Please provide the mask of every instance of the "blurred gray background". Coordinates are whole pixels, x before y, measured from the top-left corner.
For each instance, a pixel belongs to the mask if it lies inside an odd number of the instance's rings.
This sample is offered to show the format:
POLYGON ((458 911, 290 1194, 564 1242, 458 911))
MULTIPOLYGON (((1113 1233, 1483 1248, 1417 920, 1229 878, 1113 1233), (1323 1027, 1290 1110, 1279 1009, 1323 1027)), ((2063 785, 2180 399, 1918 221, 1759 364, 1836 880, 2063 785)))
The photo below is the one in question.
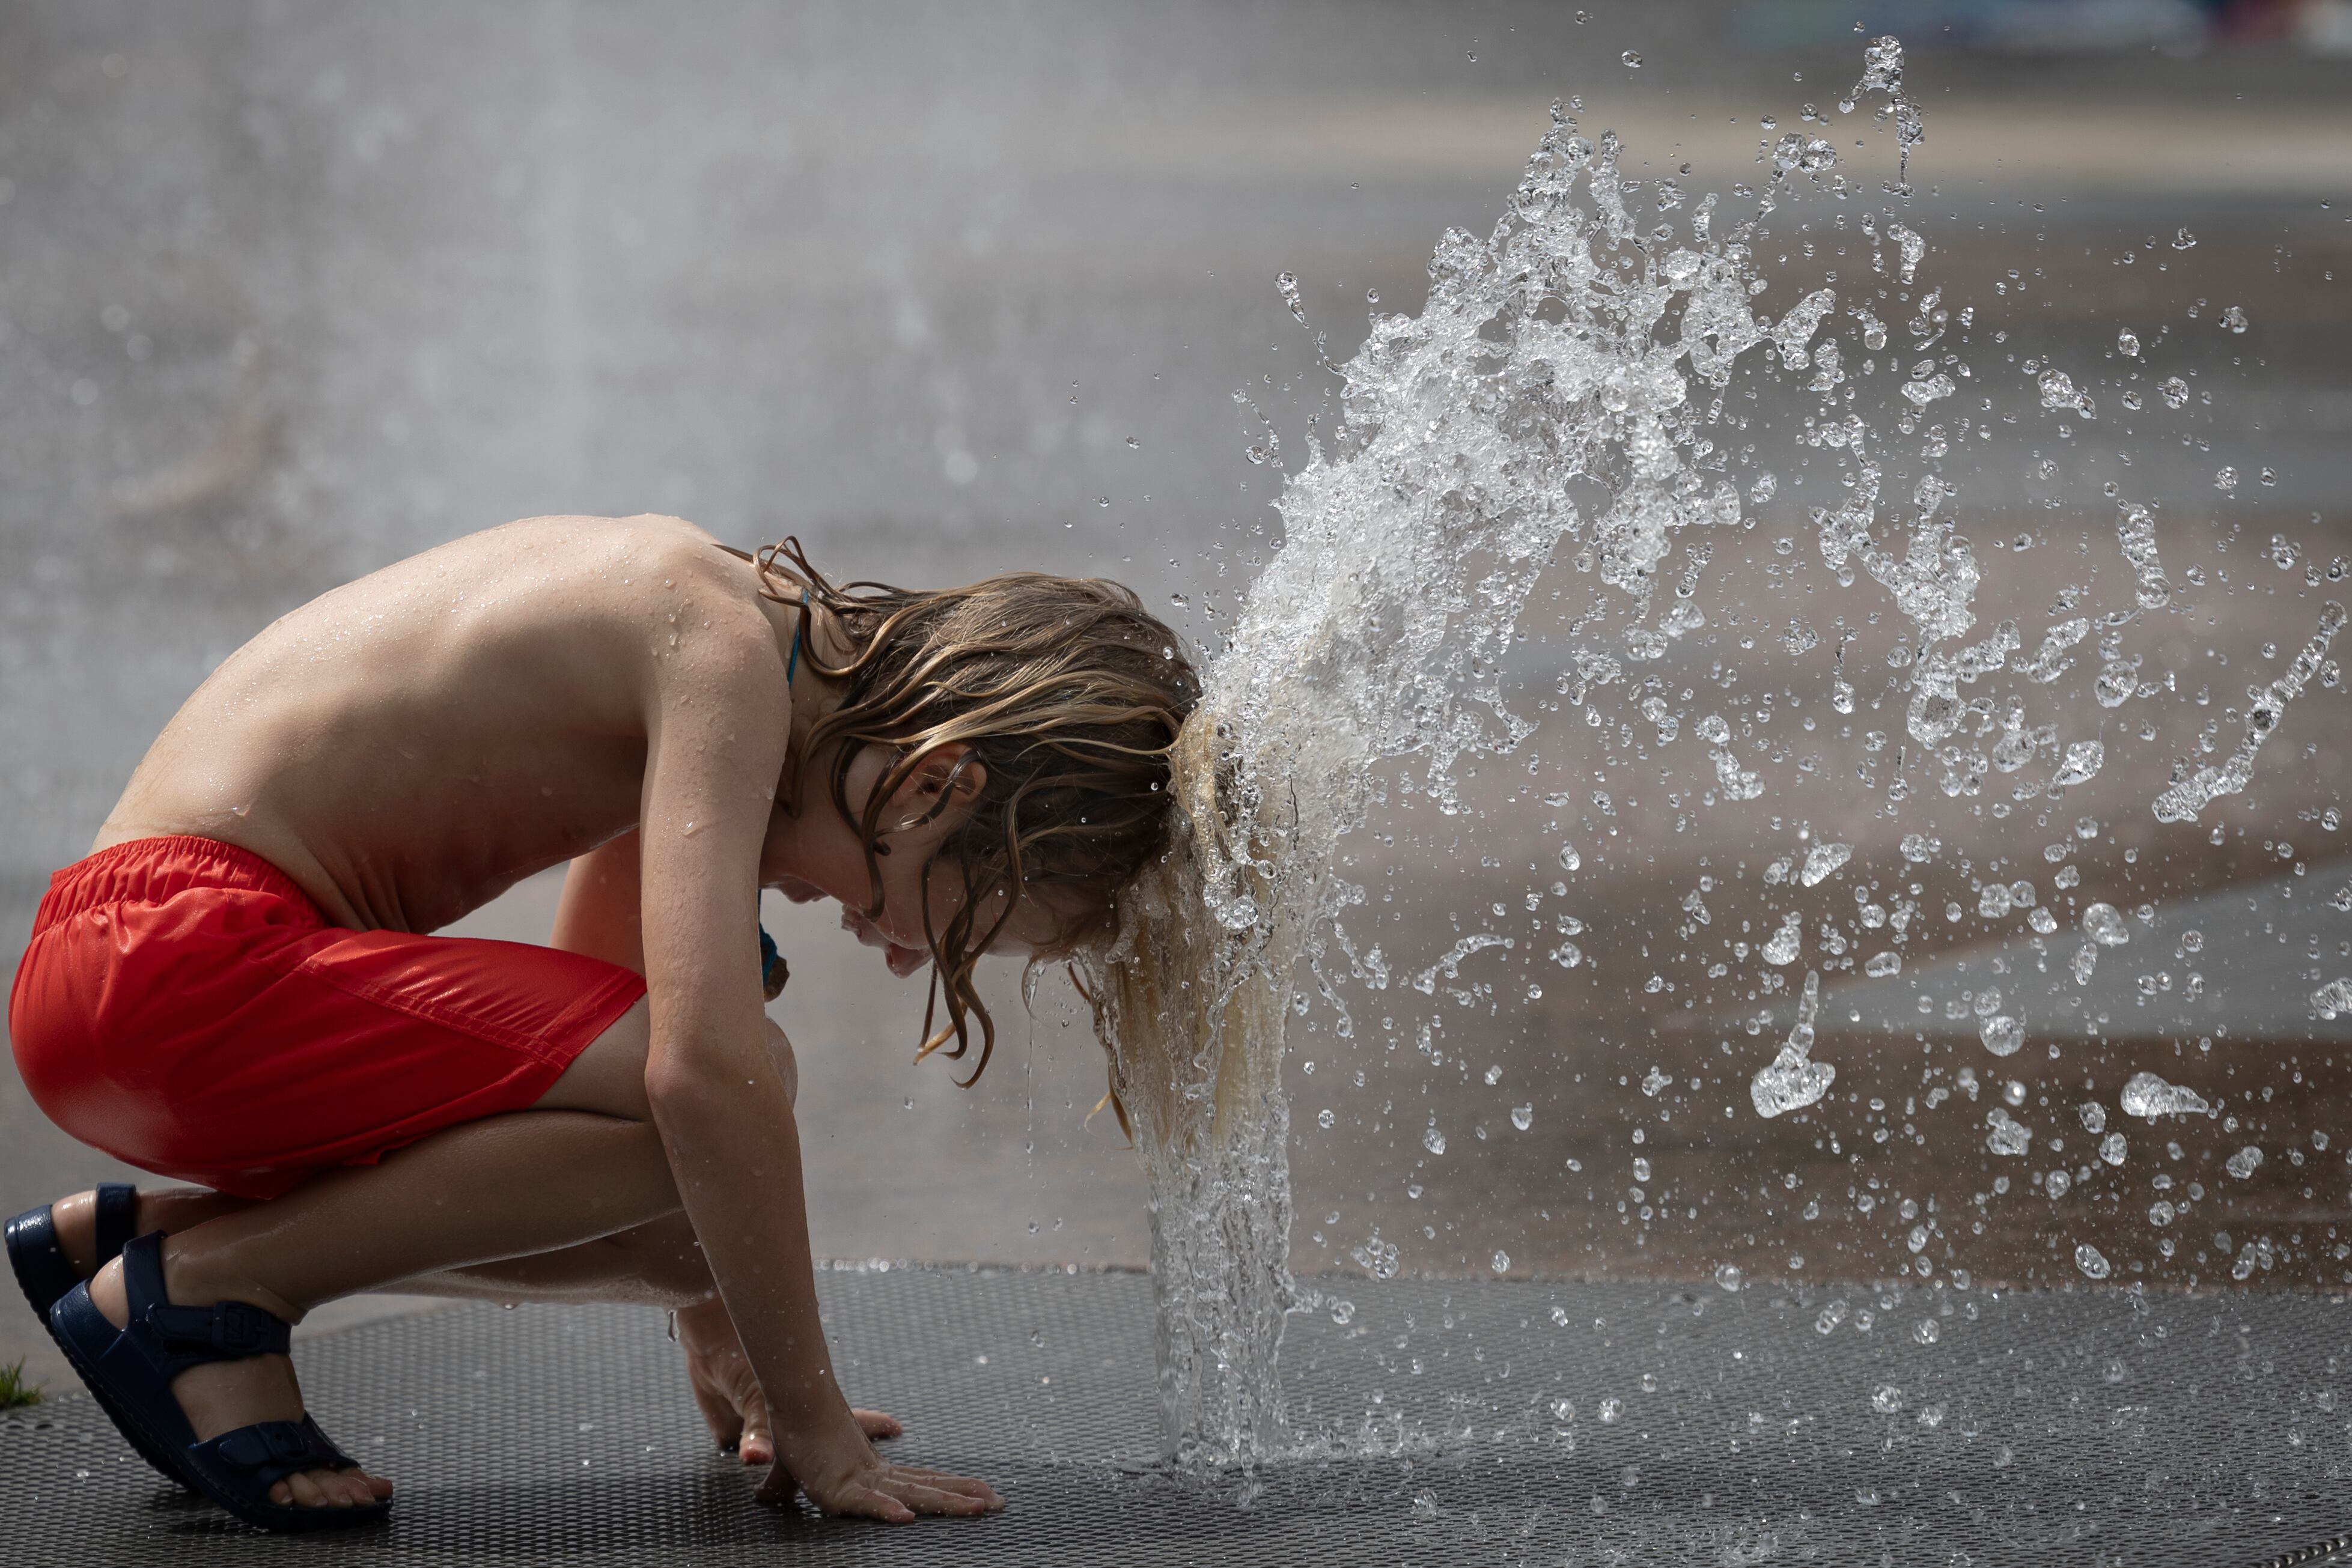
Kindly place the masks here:
MULTIPOLYGON (((334 4, 59 2, 0 5, 0 955, 14 959, 47 873, 79 855, 147 741, 213 664, 275 614, 335 583, 461 533, 531 513, 676 511, 745 545, 794 531, 834 570, 928 584, 1016 566, 1119 576, 1208 646, 1274 521, 1268 505, 1333 391, 1273 283, 1287 268, 1337 361, 1363 337, 1367 289, 1411 311, 1444 227, 1490 228, 1559 96, 1622 133, 1645 179, 1686 162, 1694 192, 1755 179, 1759 118, 1832 105, 1859 73, 1860 30, 1905 32, 1927 130, 1909 213, 1952 305, 1973 304, 1980 362, 2062 356, 2086 383, 2112 374, 2119 324, 2211 397, 2161 428, 2107 402, 2106 450, 2132 455, 2132 493, 2162 498, 2172 571, 2219 549, 2214 589, 2148 642, 2149 668, 2291 654, 2336 585, 2297 574, 2345 550, 2352 403, 2352 5, 1232 4, 334 4), (1278 464, 1244 458, 1262 430, 1239 389, 1286 436, 1278 464), (2296 548, 2293 572, 2262 559, 2274 532, 2296 548)), ((1852 777, 1864 744, 1846 724, 1825 772, 1690 828, 1631 799, 1606 822, 1499 783, 1476 821, 1396 830, 1354 871, 1397 893, 1397 968, 1432 964, 1473 918, 1549 884, 1562 836, 1587 845, 1575 895, 1593 963, 1417 1056, 1302 1022, 1297 1064, 1301 1267, 1339 1269, 1376 1226, 1423 1271, 1705 1272, 1722 1261, 1868 1277, 1906 1268, 1904 1194, 1945 1199, 1937 1257, 2028 1280, 2079 1232, 2168 1278, 2225 1270, 2156 1249, 2140 1186, 2068 1202, 1989 1197, 1976 1092, 1934 1138, 1887 1106, 1925 1090, 1941 1051, 2039 1097, 2041 1131, 2160 1054, 2174 1079, 2281 1090, 2265 1174, 2235 1196, 2302 1280, 2336 1280, 2343 1152, 2300 1166, 2310 1132, 2338 1124, 2336 1030, 2296 1000, 2339 963, 2342 918, 2325 904, 2347 727, 2340 685, 2305 694, 2220 843, 2148 818, 2166 765, 2245 681, 2216 667, 2217 706, 2108 737, 2109 771, 2053 814, 1921 796, 1897 821, 1852 777), (1828 1009, 1817 1056, 1843 1062, 1838 1096, 1805 1118, 1758 1123, 1744 1086, 1789 1028, 1786 997, 1643 990, 1649 930, 1675 921, 1700 864, 1761 866, 1809 820, 1890 877, 1927 876, 1930 911, 2066 834, 2085 815, 2080 897, 2161 905, 2132 952, 2152 962, 2209 898, 2286 878, 2205 951, 2240 1030, 2163 1010, 2174 989, 2110 964, 2100 1028, 1997 1063, 1975 1045, 1966 984, 2026 936, 2022 924, 1927 918, 1901 996, 1828 1009), (1925 829, 1975 855, 1907 869, 1893 840, 1925 829), (1664 1175, 1628 1204, 1625 1169, 1644 1125, 1664 1175), (1422 1147, 1422 1100, 1455 1129, 1448 1162, 1422 1147), (1638 1081, 1662 1061, 1688 1086, 1644 1097, 1638 1081), (1852 1145, 1908 1166, 1860 1175, 1852 1145)), ((1003 1049, 975 1091, 908 1063, 922 1000, 811 913, 774 911, 798 977, 777 1010, 801 1048, 815 1234, 828 1255, 1137 1264, 1147 1251, 1141 1185, 1098 1096, 1100 1049, 1058 980, 1028 1015, 999 976, 1003 1049)), ((1958 512, 1977 538, 2101 539, 2088 580, 2114 593, 2112 517, 2087 455, 2054 479, 2032 420, 1967 457, 1958 512)), ((21 1206, 112 1168, 48 1128, 9 1076, 0 1086, 0 1188, 21 1206)), ((1775 525, 1802 528, 1802 495, 1785 492, 1753 538, 1757 573, 1718 557, 1715 606, 1770 615, 1775 525)), ((1789 700, 1748 723, 1811 730, 1832 651, 1782 659, 1770 645, 1744 658, 1789 700)), ((1532 701, 1551 692, 1568 651, 1558 592, 1531 618, 1520 678, 1532 701)), ((1586 789, 1572 710, 1531 743, 1538 792, 1586 789)), ((1779 309, 1836 262, 1790 230, 1765 257, 1779 309)), ((545 878, 473 918, 469 929, 537 940, 553 906, 545 878)), ((1986 589, 1990 613, 2038 614, 2053 583, 2037 560, 1986 589)), ((2206 1127, 2173 1162, 2219 1159, 2253 1133, 2206 1127)))

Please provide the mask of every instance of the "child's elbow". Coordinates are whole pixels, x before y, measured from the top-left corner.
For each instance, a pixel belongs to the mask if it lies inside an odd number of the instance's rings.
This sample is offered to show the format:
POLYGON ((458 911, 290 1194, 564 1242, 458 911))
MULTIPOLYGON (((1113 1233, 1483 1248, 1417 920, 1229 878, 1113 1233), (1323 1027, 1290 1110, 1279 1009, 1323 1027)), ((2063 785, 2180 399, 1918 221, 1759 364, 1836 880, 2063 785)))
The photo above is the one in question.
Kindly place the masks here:
POLYGON ((788 1106, 796 1097, 798 1071, 789 1045, 774 1024, 764 1019, 766 1038, 760 1045, 737 1048, 657 1050, 647 1058, 645 1081, 646 1095, 657 1121, 722 1116, 782 1087, 788 1106))

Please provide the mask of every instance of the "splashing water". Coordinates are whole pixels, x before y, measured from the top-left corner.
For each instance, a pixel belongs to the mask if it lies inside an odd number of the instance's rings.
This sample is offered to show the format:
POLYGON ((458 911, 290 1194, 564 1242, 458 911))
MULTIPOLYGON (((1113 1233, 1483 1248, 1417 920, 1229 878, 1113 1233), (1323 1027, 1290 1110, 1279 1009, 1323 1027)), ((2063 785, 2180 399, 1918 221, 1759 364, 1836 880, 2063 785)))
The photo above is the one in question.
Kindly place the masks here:
MULTIPOLYGON (((1184 844, 1125 895, 1122 944, 1083 967, 1151 1182, 1164 1438, 1176 1457, 1238 1463, 1278 1448, 1284 1422, 1273 1354, 1297 1293, 1288 1273, 1287 1113, 1278 1078, 1289 975, 1302 956, 1321 951, 1326 922, 1360 894, 1330 870, 1335 841, 1364 819, 1376 760, 1412 753, 1427 758, 1416 787, 1448 814, 1462 810, 1454 768, 1465 755, 1512 749, 1534 727, 1504 706, 1497 670, 1527 595, 1564 539, 1586 568, 1646 609, 1678 532, 1742 524, 1741 494, 1694 452, 1740 356, 1769 342, 1798 371, 1835 297, 1818 290, 1775 324, 1750 308, 1758 280, 1742 226, 1717 240, 1706 202, 1690 217, 1694 247, 1668 248, 1637 231, 1612 132, 1594 143, 1559 109, 1504 218, 1487 238, 1452 229, 1435 248, 1423 315, 1382 317, 1348 367, 1339 441, 1291 476, 1278 505, 1286 536, 1247 596, 1178 748, 1184 844)), ((1731 755, 1721 719, 1700 727, 1735 797, 1761 791, 1731 755)), ((1636 624, 1626 640, 1635 660, 1662 653, 1670 632, 1636 624)), ((1613 679, 1615 660, 1581 650, 1580 683, 1613 679)))
POLYGON ((2252 779, 2254 756, 2275 729, 2287 706, 2321 669, 2331 641, 2346 622, 2346 610, 2332 600, 2324 605, 2317 630, 2295 656, 2287 671, 2266 687, 2249 687, 2250 704, 2244 737, 2227 759, 2218 766, 2205 766, 2188 775, 2185 763, 2175 770, 2175 779, 2154 802, 2154 813, 2160 822, 2184 822, 2196 820, 2199 812, 2215 799, 2242 792, 2252 779))
MULTIPOLYGON (((1558 692, 1597 727, 1600 695, 1707 621, 1694 601, 1714 530, 1748 528, 1776 486, 1768 473, 1737 483, 1718 445, 1733 376, 1753 370, 1822 397, 1801 437, 1833 472, 1835 504, 1810 508, 1822 561, 1842 588, 1869 578, 1909 624, 1904 728, 1956 796, 2047 753, 2053 790, 2089 781, 2105 761, 2100 741, 2063 743, 2014 700, 1969 699, 1960 689, 2006 668, 2025 642, 2013 621, 1977 629, 1980 565, 1948 509, 1958 486, 1906 455, 1907 507, 1885 496, 1885 434, 1834 390, 1846 378, 1834 329, 1848 316, 1865 350, 1885 350, 1890 329, 1865 297, 1841 312, 1835 289, 1814 288, 1774 319, 1754 305, 1768 287, 1750 246, 1765 216, 1820 187, 1852 195, 1833 149, 1784 137, 1754 216, 1719 230, 1712 194, 1670 222, 1637 208, 1613 132, 1591 141, 1559 106, 1502 219, 1486 237, 1454 228, 1435 246, 1423 313, 1379 316, 1343 376, 1342 419, 1328 447, 1316 440, 1277 501, 1284 537, 1239 607, 1176 749, 1179 843, 1122 894, 1119 943, 1079 960, 1150 1186, 1163 1447, 1180 1463, 1240 1466, 1294 1451, 1276 1367, 1282 1326, 1300 1299, 1289 1271, 1288 1111, 1279 1076, 1294 976, 1305 963, 1347 1039, 1354 1026, 1323 965, 1331 945, 1359 978, 1370 974, 1339 922, 1366 894, 1336 873, 1338 842, 1366 820, 1382 759, 1414 758, 1392 788, 1462 816, 1461 764, 1517 748, 1536 727, 1507 705, 1502 674, 1519 616, 1540 576, 1556 564, 1596 577, 1623 601, 1622 647, 1570 646, 1558 692), (1990 708, 2006 730, 1991 758, 1951 740, 1990 708)), ((2121 629, 2171 601, 2148 508, 2123 502, 2116 537, 2137 585, 2133 607, 2097 620, 2101 702, 2141 693, 2121 629)), ((1836 1071, 1810 1058, 1822 981, 1809 970, 1795 1029, 1749 1084, 1758 1113, 1772 1117, 1821 1101, 1836 1071)), ((1903 89, 1900 44, 1872 43, 1854 95, 1883 93, 1902 162, 1890 195, 1907 196, 1907 158, 1924 134, 1903 89)), ((2339 610, 2257 707, 2258 728, 2202 799, 2241 788, 2254 747, 2319 664, 2343 611, 2339 610)), ((1720 712, 1692 723, 1715 775, 1705 802, 1753 800, 1765 791, 1720 712)), ((2016 674, 2031 686, 2056 681, 2095 625, 2082 615, 2052 626, 2016 674)), ((1889 411, 1905 436, 1953 386, 1934 361, 1921 361, 1889 411)), ((1942 338, 1952 315, 1933 287, 1906 302, 1915 352, 1942 338)), ((1889 216, 1877 228, 1907 289, 1927 255, 1925 238, 1889 216)), ((2203 1107, 2190 1092, 2134 1080, 2124 1108, 2148 1116, 2203 1107)), ((1412 980, 1424 993, 1505 937, 1474 933, 1412 980)), ((1817 843, 1790 881, 1808 888, 1844 871, 1849 845, 1817 843)), ((2091 398, 2062 373, 2035 382, 2045 405, 2088 417, 2091 398)), ((2031 1131, 1999 1110, 1986 1123, 1995 1154, 2023 1154, 2031 1131)), ((1982 1026, 1986 1049, 2005 1056, 2022 1044, 2022 1025, 2003 1014, 1982 1026)), ((1766 964, 1794 964, 1803 946, 1801 922, 1759 945, 1766 964)), ((1681 718, 1659 702, 1641 710, 1665 745, 1681 718)), ((1801 655, 1821 638, 1793 622, 1783 649, 1801 655)), ((1891 949, 1861 965, 1871 977, 1902 971, 1891 949)), ((2084 981, 2105 935, 2094 929, 2075 965, 2084 981)), ((1306 315, 1296 277, 1276 284, 1292 316, 1306 315)), ((1930 859, 1941 846, 1913 833, 1904 853, 1930 859)), ((1379 1273, 1402 1267, 1393 1243, 1380 1243, 1379 1273)), ((1549 956, 1572 968, 1583 955, 1564 942, 1549 956)), ((1433 1158, 1446 1142, 1433 1121, 1423 1140, 1433 1158)))
POLYGON ((1836 1077, 1836 1068, 1829 1063, 1815 1063, 1810 1058, 1818 1010, 1820 985, 1818 972, 1807 971, 1795 1025, 1772 1062, 1757 1072, 1750 1083, 1751 1099, 1759 1114, 1768 1119, 1820 1102, 1836 1077))
POLYGON ((2119 1099, 2125 1113, 2150 1120, 2168 1115, 2201 1114, 2210 1110, 2208 1103, 2193 1090, 2168 1082, 2152 1072, 2142 1071, 2134 1075, 2123 1088, 2119 1099))

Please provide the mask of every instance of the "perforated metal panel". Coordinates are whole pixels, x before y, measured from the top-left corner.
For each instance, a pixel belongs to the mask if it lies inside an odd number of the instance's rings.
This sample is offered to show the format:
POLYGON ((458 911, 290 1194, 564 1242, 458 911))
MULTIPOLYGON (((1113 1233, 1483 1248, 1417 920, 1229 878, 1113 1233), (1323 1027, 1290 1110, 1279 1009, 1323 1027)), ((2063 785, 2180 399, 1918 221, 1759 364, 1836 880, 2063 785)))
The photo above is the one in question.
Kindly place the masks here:
POLYGON ((822 1276, 843 1379, 856 1398, 901 1416, 908 1458, 986 1477, 1011 1500, 1003 1517, 898 1528, 832 1522, 751 1502, 754 1477, 709 1449, 658 1315, 639 1310, 464 1307, 359 1330, 297 1348, 313 1406, 341 1440, 399 1482, 394 1522, 362 1534, 264 1539, 158 1484, 78 1396, 0 1418, 0 1560, 30 1563, 1248 1564, 1425 1563, 2198 1565, 2314 1561, 2352 1523, 2352 1394, 2345 1372, 2351 1310, 2334 1298, 2247 1296, 2132 1302, 2117 1295, 1826 1292, 1798 1299, 1633 1286, 1323 1282, 1353 1307, 1343 1327, 1327 1306, 1295 1320, 1286 1355, 1295 1424, 1354 1451, 1204 1487, 1154 1466, 1149 1281, 1138 1276, 891 1270, 822 1276), (1847 1311, 1826 1336, 1815 1325, 1832 1300, 1847 1311))

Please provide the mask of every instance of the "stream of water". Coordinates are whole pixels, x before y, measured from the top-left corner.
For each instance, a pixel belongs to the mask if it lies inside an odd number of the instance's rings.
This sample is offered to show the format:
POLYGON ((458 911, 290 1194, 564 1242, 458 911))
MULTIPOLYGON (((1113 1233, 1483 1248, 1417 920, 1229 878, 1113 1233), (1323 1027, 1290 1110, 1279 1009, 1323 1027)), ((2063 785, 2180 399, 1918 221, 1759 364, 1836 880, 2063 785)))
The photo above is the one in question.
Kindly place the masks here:
MULTIPOLYGON (((2147 498, 2109 492, 2132 597, 2058 621, 2031 641, 2011 620, 1980 625, 1982 562, 1955 528, 1943 458, 1994 405, 1960 349, 1971 317, 1920 272, 1927 251, 1907 182, 1927 127, 1905 93, 1900 44, 1871 42, 1858 80, 1832 113, 1761 141, 1755 186, 1693 196, 1674 175, 1636 179, 1614 134, 1587 135, 1573 102, 1559 106, 1507 210, 1488 235, 1447 231, 1431 256, 1429 296, 1419 315, 1375 315, 1368 341, 1342 368, 1341 416, 1290 476, 1278 505, 1283 535, 1206 668, 1203 706, 1181 739, 1182 845, 1129 894, 1119 947, 1090 962, 1087 977, 1150 1181, 1163 1438, 1172 1458, 1230 1467, 1296 1451, 1276 1364, 1285 1316, 1301 1304, 1290 1270, 1289 1121, 1280 1067, 1300 968, 1385 977, 1385 956, 1348 938, 1345 915, 1365 893, 1340 875, 1334 852, 1389 787, 1457 814, 1465 760, 1513 752, 1536 728, 1507 698, 1501 672, 1538 577, 1558 567, 1599 580, 1593 608, 1575 622, 1560 708, 1600 727, 1601 705, 1641 701, 1642 670, 1707 622, 1703 581, 1717 539, 1750 528, 1776 486, 1744 434, 1759 406, 1803 412, 1799 444, 1832 468, 1830 503, 1810 508, 1822 573, 1908 623, 1891 678, 1905 732, 1886 799, 1921 789, 1973 794, 1991 769, 2067 789, 2099 772, 2104 747, 2035 717, 2038 691, 2094 647, 2102 706, 2149 695, 2128 647, 2134 624, 2171 602, 2147 498), (1861 257, 1845 277, 1767 316, 1760 236, 1799 204, 1833 208, 1861 257), (1864 177, 1831 138, 1875 122, 1893 177, 1864 177), (1899 496, 1881 452, 1922 438, 1899 496), (1900 395, 1855 400, 1864 361, 1900 395)), ((2168 822, 2245 785, 2260 747, 2323 661, 2344 612, 2331 602, 2309 646, 2252 706, 2243 743, 2216 765, 2178 772, 2151 805, 2168 822)), ((1809 1058, 1822 980, 1806 969, 1795 1028, 1743 1095, 1767 1118, 1818 1102, 1835 1074, 1809 1058)), ((1767 786, 1722 714, 1649 697, 1640 710, 1665 739, 1685 724, 1706 749, 1710 804, 1755 799, 1767 786)), ((2062 366, 2032 367, 2018 401, 2089 421, 2095 401, 2062 366)), ((1818 841, 1785 874, 1807 887, 1843 873, 1847 845, 1818 841)), ((1797 957, 1794 915, 1763 949, 1768 964, 1797 957)), ((1842 667, 1832 706, 1852 714, 1856 695, 1842 667)), ((1325 986, 1343 1038, 1355 1028, 1340 993, 1325 986)), ((2085 920, 2086 955, 2106 939, 2085 920)))

